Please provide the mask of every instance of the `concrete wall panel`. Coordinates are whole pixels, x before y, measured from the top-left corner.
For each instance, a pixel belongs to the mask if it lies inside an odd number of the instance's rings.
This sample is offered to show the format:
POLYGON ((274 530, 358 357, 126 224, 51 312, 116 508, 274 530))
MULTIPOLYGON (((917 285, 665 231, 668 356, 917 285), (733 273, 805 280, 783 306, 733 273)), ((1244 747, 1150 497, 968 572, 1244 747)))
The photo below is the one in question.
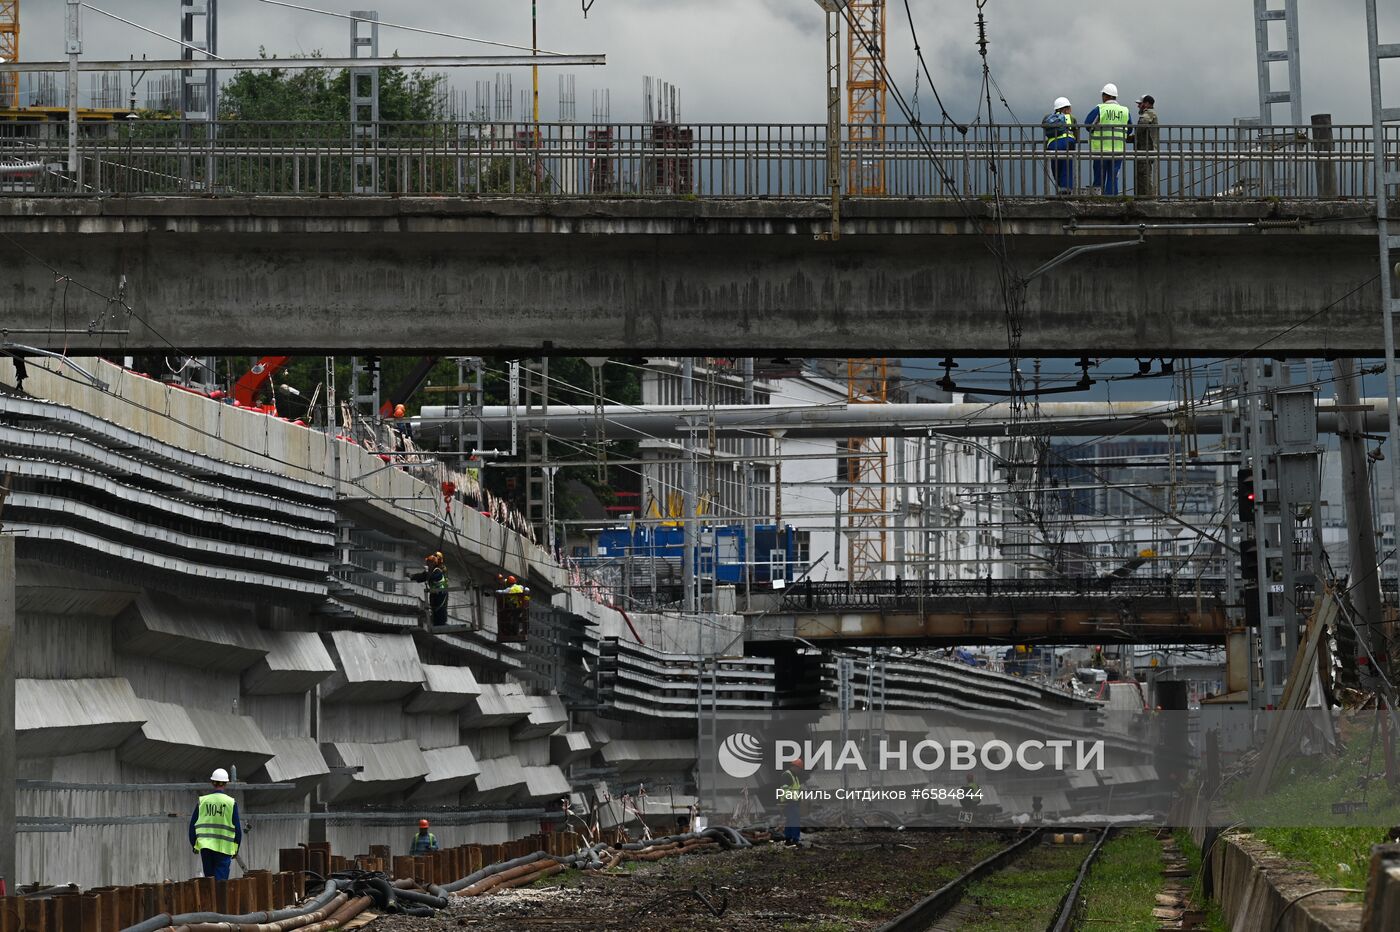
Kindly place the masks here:
POLYGON ((370 742, 381 743, 401 740, 413 737, 413 730, 409 720, 398 704, 390 702, 377 703, 328 703, 322 705, 319 737, 322 742, 370 742))
POLYGON ((20 614, 17 618, 16 676, 24 678, 101 678, 116 676, 116 664, 113 656, 110 620, 102 617, 76 615, 20 614))

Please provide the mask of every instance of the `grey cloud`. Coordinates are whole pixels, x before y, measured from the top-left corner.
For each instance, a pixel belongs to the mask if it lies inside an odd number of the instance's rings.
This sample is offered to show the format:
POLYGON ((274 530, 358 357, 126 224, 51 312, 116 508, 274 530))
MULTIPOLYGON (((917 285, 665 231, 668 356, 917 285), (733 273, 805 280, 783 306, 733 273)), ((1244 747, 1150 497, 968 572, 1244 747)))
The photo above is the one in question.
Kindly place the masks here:
MULTIPOLYGON (((1081 0, 1052 4, 1037 0, 989 0, 990 68, 1016 114, 1023 120, 1037 120, 1055 95, 1065 94, 1087 111, 1104 81, 1116 81, 1126 98, 1153 92, 1165 121, 1215 124, 1257 112, 1252 6, 1249 0, 1081 0)), ((655 74, 681 87, 685 120, 820 122, 823 108, 821 14, 812 0, 598 0, 586 21, 576 0, 540 0, 542 46, 563 51, 607 53, 610 64, 602 69, 576 69, 580 116, 587 116, 590 89, 611 88, 613 119, 634 119, 639 115, 642 75, 655 74)), ((1338 122, 1370 122, 1361 0, 1301 0, 1304 113, 1329 111, 1338 122)), ((910 0, 932 74, 953 117, 967 121, 977 112, 980 64, 974 43, 975 0, 910 0)), ((315 50, 337 55, 348 47, 349 23, 246 0, 222 0, 221 48, 226 55, 254 55, 260 46, 280 56, 315 50)), ((380 1, 381 17, 415 25, 529 44, 529 4, 522 2, 380 1)), ((175 54, 174 45, 84 11, 85 54, 96 58, 175 54)), ((61 59, 64 5, 60 0, 31 0, 24 5, 22 52, 29 59, 61 59)), ((915 62, 902 0, 890 0, 887 45, 890 71, 907 97, 913 93, 915 62)), ((171 34, 179 30, 176 0, 96 0, 94 4, 171 34)), ((492 49, 385 29, 381 41, 385 51, 439 54, 492 49)), ((305 4, 343 12, 375 4, 373 0, 304 0, 305 4)), ((555 77, 544 69, 541 95, 546 118, 555 115, 555 77)), ((1400 41, 1400 3, 1381 24, 1389 41, 1400 41)), ((924 120, 939 119, 927 85, 921 81, 920 100, 924 120)), ((490 74, 464 70, 450 76, 464 90, 490 74)), ((1389 96, 1400 102, 1400 74, 1395 74, 1389 96)), ((528 86, 528 70, 514 76, 515 88, 528 86)), ((994 97, 996 119, 1009 119, 994 97)))

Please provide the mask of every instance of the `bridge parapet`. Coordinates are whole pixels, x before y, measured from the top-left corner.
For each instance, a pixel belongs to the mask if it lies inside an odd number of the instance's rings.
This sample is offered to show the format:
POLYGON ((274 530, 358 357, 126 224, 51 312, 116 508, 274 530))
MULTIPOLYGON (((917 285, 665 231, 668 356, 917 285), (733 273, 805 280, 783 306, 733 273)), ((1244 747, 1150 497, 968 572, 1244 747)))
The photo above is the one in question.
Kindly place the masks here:
MULTIPOLYGON (((75 180, 62 171, 67 142, 44 130, 46 123, 18 124, 1 141, 0 194, 329 195, 483 195, 703 197, 821 197, 827 195, 825 124, 626 124, 454 122, 381 123, 373 139, 354 135, 350 124, 229 121, 197 127, 189 134, 179 122, 136 120, 92 128, 80 141, 81 175, 75 180), (366 165, 376 174, 374 185, 365 184, 366 165)), ((1121 193, 1171 199, 1258 197, 1371 199, 1374 143, 1370 126, 1245 127, 1232 125, 1161 125, 1151 149, 1127 147, 1121 193)), ((1056 173, 1071 162, 1076 189, 1086 190, 1094 157, 1084 136, 1075 150, 1047 150, 1041 125, 952 126, 895 124, 861 131, 855 141, 843 127, 842 163, 883 178, 881 194, 891 197, 1043 197, 1057 193, 1056 173)), ((1388 128, 1387 145, 1400 145, 1400 128, 1388 128)))

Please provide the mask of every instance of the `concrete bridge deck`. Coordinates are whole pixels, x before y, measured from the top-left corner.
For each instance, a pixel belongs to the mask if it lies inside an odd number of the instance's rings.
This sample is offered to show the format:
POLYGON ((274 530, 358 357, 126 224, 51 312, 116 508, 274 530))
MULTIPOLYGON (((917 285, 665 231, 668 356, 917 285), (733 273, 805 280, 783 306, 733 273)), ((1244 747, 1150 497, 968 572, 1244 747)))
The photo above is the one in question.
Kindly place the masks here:
POLYGON ((593 354, 1004 355, 1008 315, 992 239, 1004 233, 1013 277, 1022 279, 1075 246, 1142 242, 1078 256, 1027 282, 1018 316, 1025 355, 1363 355, 1381 352, 1374 206, 1362 200, 1213 198, 1204 200, 1060 199, 849 199, 843 206, 840 241, 816 241, 829 226, 829 204, 820 198, 464 197, 342 198, 237 196, 229 197, 0 197, 0 319, 7 342, 74 351, 298 352, 593 354))

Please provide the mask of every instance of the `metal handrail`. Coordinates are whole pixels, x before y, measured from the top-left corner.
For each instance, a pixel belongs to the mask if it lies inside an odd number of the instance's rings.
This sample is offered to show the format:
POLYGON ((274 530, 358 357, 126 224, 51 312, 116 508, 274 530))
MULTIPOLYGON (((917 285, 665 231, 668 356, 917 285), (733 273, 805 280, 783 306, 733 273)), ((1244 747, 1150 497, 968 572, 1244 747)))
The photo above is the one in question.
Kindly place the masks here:
MULTIPOLYGON (((360 136, 348 122, 226 122, 188 125, 168 120, 132 120, 84 125, 79 179, 50 171, 41 176, 0 174, 0 195, 62 194, 427 195, 495 195, 815 198, 827 195, 826 125, 769 123, 599 124, 449 121, 377 124, 374 136, 360 136)), ((1150 171, 1158 198, 1185 199, 1242 196, 1343 199, 1373 199, 1373 132, 1371 126, 1332 126, 1322 139, 1311 126, 1266 128, 1228 125, 1163 125, 1156 127, 1156 149, 1136 150, 1130 142, 1122 153, 1096 153, 1085 144, 1074 150, 1047 150, 1040 125, 974 125, 964 136, 951 126, 891 124, 850 139, 851 127, 843 128, 843 186, 846 196, 939 197, 1054 197, 1054 172, 1059 161, 1071 164, 1080 194, 1095 160, 1121 161, 1122 193, 1135 196, 1150 171)), ((0 161, 57 161, 66 156, 66 141, 42 136, 45 122, 0 125, 0 161)), ((1399 126, 1385 135, 1386 146, 1400 152, 1399 126)))

